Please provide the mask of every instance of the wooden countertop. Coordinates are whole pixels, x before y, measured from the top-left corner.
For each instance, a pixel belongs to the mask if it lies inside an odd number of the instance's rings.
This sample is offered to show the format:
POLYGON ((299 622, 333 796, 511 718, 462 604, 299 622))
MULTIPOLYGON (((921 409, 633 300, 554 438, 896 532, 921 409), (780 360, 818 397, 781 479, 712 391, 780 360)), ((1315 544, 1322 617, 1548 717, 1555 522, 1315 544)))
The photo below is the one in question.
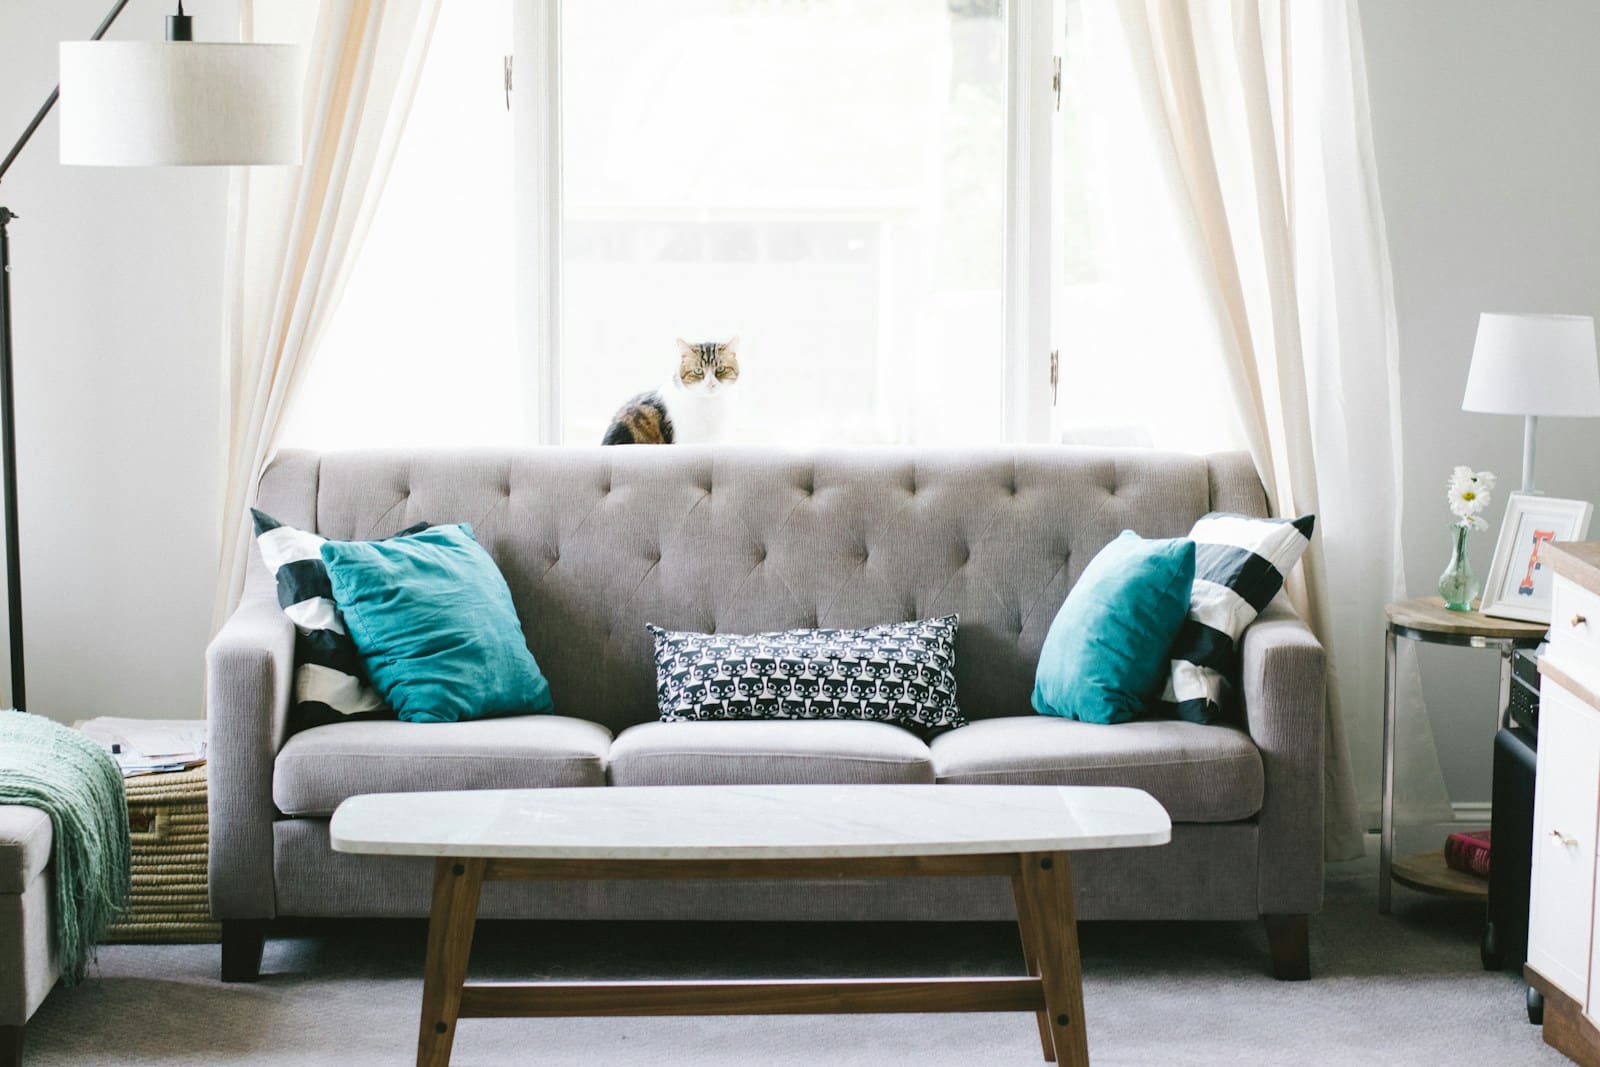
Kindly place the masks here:
POLYGON ((1541 560, 1548 560, 1556 573, 1576 583, 1591 592, 1600 595, 1600 542, 1551 542, 1540 553, 1541 560))
POLYGON ((1539 667, 1540 674, 1551 679, 1574 695, 1585 701, 1593 708, 1600 711, 1600 698, 1591 687, 1566 671, 1549 655, 1540 658, 1539 667))
POLYGON ((1495 638, 1540 639, 1549 628, 1548 624, 1527 622, 1486 616, 1477 611, 1458 612, 1447 609, 1442 598, 1435 596, 1401 601, 1386 605, 1386 616, 1391 623, 1427 633, 1495 638))

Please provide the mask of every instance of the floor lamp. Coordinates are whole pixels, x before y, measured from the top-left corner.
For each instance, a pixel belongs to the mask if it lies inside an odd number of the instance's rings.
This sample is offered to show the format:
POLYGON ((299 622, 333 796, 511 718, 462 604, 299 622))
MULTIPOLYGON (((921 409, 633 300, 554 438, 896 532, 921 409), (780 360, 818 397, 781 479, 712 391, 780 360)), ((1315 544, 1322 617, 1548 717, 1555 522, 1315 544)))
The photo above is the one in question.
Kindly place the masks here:
MULTIPOLYGON (((60 160, 69 165, 144 166, 296 164, 301 160, 302 51, 294 46, 193 42, 192 21, 179 2, 177 14, 167 17, 165 41, 104 42, 100 40, 130 1, 117 0, 89 41, 60 44, 60 81, 0 163, 0 182, 55 105, 61 103, 60 160)), ((26 707, 17 489, 9 224, 20 216, 0 206, 0 475, 4 481, 4 515, 12 706, 26 707)))

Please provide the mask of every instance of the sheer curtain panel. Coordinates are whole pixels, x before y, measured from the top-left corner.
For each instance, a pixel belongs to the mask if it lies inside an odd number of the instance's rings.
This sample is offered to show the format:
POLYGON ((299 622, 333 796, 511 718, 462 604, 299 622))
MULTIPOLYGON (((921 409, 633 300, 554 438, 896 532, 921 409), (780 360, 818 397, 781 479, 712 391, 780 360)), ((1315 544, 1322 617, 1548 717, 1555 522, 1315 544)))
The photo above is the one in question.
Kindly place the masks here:
POLYGON ((240 596, 249 552, 246 508, 345 283, 375 209, 409 110, 442 0, 276 0, 260 4, 242 0, 240 40, 302 43, 308 51, 304 96, 304 163, 297 168, 234 170, 230 190, 224 314, 226 471, 221 555, 214 621, 218 626, 240 596))
MULTIPOLYGON (((1121 93, 1122 112, 1136 116, 1143 156, 1162 172, 1139 186, 1164 201, 1149 207, 1180 221, 1166 248, 1191 264, 1209 320, 1194 339, 1195 358, 1215 361, 1277 515, 1318 514, 1318 535, 1287 592, 1329 650, 1331 671, 1327 721, 1326 824, 1328 858, 1356 857, 1375 814, 1381 725, 1383 604, 1406 595, 1400 537, 1401 451, 1397 332, 1389 260, 1372 150, 1358 9, 1352 0, 1292 4, 1286 0, 1115 0, 1085 7, 1102 91, 1121 93)), ((1410 817, 1448 817, 1449 807, 1412 659, 1402 659, 1400 809, 1410 817)), ((1160 314, 1164 293, 1152 290, 1150 314, 1160 314)))

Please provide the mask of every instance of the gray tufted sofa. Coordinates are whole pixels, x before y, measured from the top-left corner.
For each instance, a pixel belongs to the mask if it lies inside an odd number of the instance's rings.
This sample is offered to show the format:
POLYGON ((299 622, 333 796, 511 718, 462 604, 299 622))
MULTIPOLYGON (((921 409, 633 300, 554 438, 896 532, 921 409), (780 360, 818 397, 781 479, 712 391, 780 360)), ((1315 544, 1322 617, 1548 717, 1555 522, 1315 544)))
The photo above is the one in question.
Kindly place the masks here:
MULTIPOLYGON (((1265 514, 1265 494, 1248 458, 1066 448, 776 450, 677 446, 439 452, 280 453, 260 481, 258 506, 282 520, 334 538, 380 538, 417 521, 469 521, 506 576, 531 648, 550 681, 558 714, 460 724, 344 723, 285 736, 295 638, 259 556, 252 559, 244 600, 208 649, 212 908, 224 922, 223 977, 254 978, 270 921, 278 917, 427 915, 431 869, 426 862, 331 852, 327 818, 342 799, 359 793, 410 790, 718 783, 973 782, 1118 784, 1144 787, 1167 807, 1175 825, 1168 847, 1084 854, 1077 868, 1078 915, 1085 919, 1264 919, 1279 976, 1307 974, 1307 916, 1321 907, 1325 655, 1310 631, 1280 600, 1244 636, 1240 728, 1155 720, 1105 727, 1036 716, 1028 704, 1041 641, 1068 589, 1096 552, 1125 527, 1149 536, 1181 536, 1208 510, 1265 514), (958 699, 971 724, 926 740, 887 723, 800 721, 665 724, 657 721, 649 621, 675 629, 745 632, 801 627, 852 627, 954 612, 959 614, 958 699)), ((663 892, 652 883, 494 883, 483 890, 486 917, 795 919, 1010 919, 1010 887, 984 878, 816 884, 710 883, 663 892)))

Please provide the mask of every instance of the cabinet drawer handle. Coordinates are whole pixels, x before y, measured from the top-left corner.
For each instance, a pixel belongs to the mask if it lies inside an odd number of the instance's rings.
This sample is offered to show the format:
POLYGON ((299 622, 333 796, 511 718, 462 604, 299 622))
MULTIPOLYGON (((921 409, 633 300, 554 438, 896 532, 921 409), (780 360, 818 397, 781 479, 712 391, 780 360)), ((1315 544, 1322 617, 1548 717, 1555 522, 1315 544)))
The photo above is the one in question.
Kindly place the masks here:
POLYGON ((1553 842, 1561 846, 1569 848, 1576 848, 1579 842, 1576 838, 1567 836, 1557 829, 1550 830, 1550 836, 1553 842))
POLYGON ((1588 622, 1586 616, 1582 614, 1574 614, 1571 618, 1571 628, 1576 628, 1584 625, 1588 622))

